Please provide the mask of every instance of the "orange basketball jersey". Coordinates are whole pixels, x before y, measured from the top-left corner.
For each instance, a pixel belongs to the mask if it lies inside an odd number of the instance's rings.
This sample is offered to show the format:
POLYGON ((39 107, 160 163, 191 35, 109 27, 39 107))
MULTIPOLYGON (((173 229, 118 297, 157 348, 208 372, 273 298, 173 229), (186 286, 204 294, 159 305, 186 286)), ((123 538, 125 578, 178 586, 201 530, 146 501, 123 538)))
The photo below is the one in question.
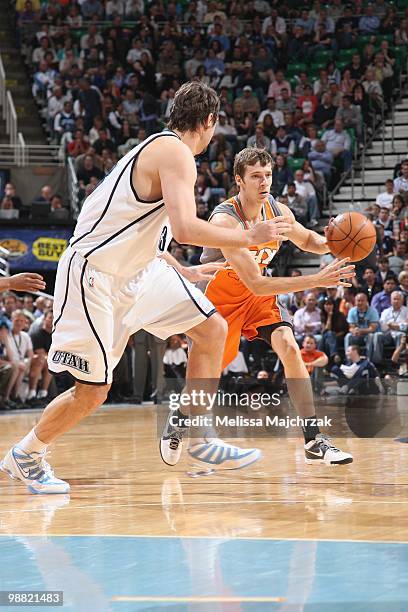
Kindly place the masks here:
MULTIPOLYGON (((242 298, 244 294, 253 295, 242 282, 230 266, 227 264, 225 268, 217 272, 215 276, 208 284, 205 292, 207 296, 221 292, 225 298, 236 296, 242 298)), ((278 251, 280 244, 276 241, 272 241, 265 244, 249 247, 249 250, 262 272, 272 260, 278 251)), ((233 197, 226 201, 215 207, 210 219, 216 214, 227 214, 237 219, 244 229, 249 229, 249 225, 244 213, 238 197, 233 197)), ((280 215, 281 213, 272 196, 269 196, 269 200, 262 205, 262 220, 268 220, 280 215)), ((220 249, 204 248, 201 259, 202 263, 218 261, 226 261, 220 249)))
MULTIPOLYGON (((226 267, 218 271, 207 285, 205 294, 228 323, 228 333, 223 360, 223 367, 229 364, 237 354, 241 335, 245 335, 250 340, 256 338, 260 327, 268 326, 291 325, 291 316, 279 301, 279 297, 274 295, 256 296, 248 289, 235 272, 227 263, 226 267)), ((266 268, 276 254, 280 246, 278 242, 274 241, 268 243, 250 247, 250 251, 262 271, 266 268)), ((244 229, 250 229, 244 214, 238 198, 232 198, 216 207, 211 216, 222 213, 231 215, 238 220, 244 229)), ((282 214, 271 195, 268 201, 263 204, 262 211, 262 219, 267 220, 282 214)), ((226 261, 219 249, 204 248, 201 259, 202 263, 218 261, 226 261)))

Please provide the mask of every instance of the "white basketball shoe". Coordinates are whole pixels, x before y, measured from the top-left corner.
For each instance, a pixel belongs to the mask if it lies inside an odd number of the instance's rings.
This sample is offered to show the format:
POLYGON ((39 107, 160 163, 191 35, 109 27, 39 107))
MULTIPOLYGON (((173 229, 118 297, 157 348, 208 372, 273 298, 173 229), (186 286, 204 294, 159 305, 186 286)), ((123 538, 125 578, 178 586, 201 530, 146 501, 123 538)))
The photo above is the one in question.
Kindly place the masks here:
POLYGON ((7 474, 14 480, 19 480, 26 485, 30 493, 39 494, 66 494, 70 492, 70 485, 66 482, 55 477, 52 468, 45 459, 46 452, 41 453, 33 452, 29 454, 16 446, 11 449, 0 463, 0 469, 7 474))
POLYGON ((351 454, 342 451, 333 445, 328 437, 322 434, 318 434, 315 439, 304 445, 305 453, 305 462, 308 464, 315 464, 338 465, 348 464, 353 462, 353 458, 351 454))
POLYGON ((200 462, 199 465, 205 464, 208 468, 212 468, 214 471, 223 470, 230 470, 241 469, 254 463, 261 458, 262 452, 256 448, 243 448, 229 444, 218 438, 209 438, 191 445, 188 449, 188 453, 191 459, 200 462))

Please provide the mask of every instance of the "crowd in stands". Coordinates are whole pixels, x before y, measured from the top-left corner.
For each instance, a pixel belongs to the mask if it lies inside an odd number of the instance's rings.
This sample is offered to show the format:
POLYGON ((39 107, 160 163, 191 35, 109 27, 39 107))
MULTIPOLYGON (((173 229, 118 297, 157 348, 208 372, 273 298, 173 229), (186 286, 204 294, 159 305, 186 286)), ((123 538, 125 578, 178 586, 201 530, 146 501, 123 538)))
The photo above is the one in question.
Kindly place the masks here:
POLYGON ((335 0, 327 5, 318 0, 306 6, 262 0, 196 1, 91 0, 41 3, 37 0, 16 0, 16 15, 19 40, 32 74, 34 95, 40 105, 53 142, 59 143, 74 160, 83 199, 121 157, 151 134, 163 128, 169 116, 176 90, 184 80, 200 79, 214 87, 220 94, 221 112, 215 135, 207 154, 198 160, 197 203, 204 204, 208 212, 235 189, 231 173, 234 154, 247 145, 267 148, 277 161, 273 186, 274 195, 284 194, 298 216, 312 227, 317 225, 326 196, 343 172, 348 170, 365 137, 364 126, 369 126, 389 108, 397 91, 408 33, 407 12, 381 0, 366 6, 360 1, 348 4, 335 0))
POLYGON ((54 192, 50 185, 45 185, 41 188, 40 193, 34 198, 32 202, 23 202, 17 193, 16 187, 10 182, 5 184, 3 196, 0 199, 0 220, 9 219, 19 219, 28 221, 32 221, 37 219, 44 223, 68 222, 72 220, 71 212, 67 204, 59 193, 54 192))

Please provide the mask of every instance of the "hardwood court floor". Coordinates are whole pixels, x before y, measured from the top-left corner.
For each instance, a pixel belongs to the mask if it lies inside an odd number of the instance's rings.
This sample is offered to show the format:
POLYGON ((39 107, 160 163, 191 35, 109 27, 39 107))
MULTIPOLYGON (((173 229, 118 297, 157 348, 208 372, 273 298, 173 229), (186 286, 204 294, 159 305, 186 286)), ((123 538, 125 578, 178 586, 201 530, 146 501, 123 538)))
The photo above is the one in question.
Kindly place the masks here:
MULTIPOLYGON (((402 542, 408 541, 408 447, 391 439, 335 439, 339 446, 354 455, 354 464, 339 467, 309 466, 305 464, 301 439, 264 439, 236 441, 246 446, 255 445, 263 450, 263 459, 247 469, 194 478, 187 477, 187 458, 172 468, 165 466, 159 457, 156 433, 156 415, 154 407, 106 407, 80 424, 53 446, 50 461, 58 476, 71 482, 71 495, 50 501, 50 496, 30 496, 23 485, 15 483, 0 472, 0 535, 85 535, 174 536, 236 538, 275 538, 279 539, 402 542)), ((0 416, 1 433, 0 450, 1 455, 37 421, 39 413, 29 412, 0 416)))
MULTIPOLYGON (((242 445, 257 445, 264 451, 262 460, 245 470, 221 473, 199 478, 188 478, 186 459, 173 469, 165 466, 159 458, 154 407, 106 407, 62 438, 53 448, 51 462, 59 476, 70 481, 71 495, 29 495, 22 485, 0 475, 0 590, 63 591, 65 610, 72 612, 125 612, 167 610, 178 612, 315 612, 325 609, 335 612, 401 612, 408 609, 408 490, 407 445, 390 439, 337 439, 339 446, 354 453, 355 463, 341 467, 306 466, 301 439, 271 439, 243 440, 242 445)), ((33 425, 40 414, 22 413, 0 416, 0 451, 1 455, 33 425)))

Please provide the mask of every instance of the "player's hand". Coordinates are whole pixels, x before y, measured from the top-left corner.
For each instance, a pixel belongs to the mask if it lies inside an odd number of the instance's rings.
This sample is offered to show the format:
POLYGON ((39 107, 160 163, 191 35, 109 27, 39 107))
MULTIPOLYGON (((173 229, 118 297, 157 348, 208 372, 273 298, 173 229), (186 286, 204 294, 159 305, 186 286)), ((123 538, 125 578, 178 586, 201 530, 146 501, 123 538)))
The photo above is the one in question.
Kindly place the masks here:
POLYGON ((317 273, 316 276, 317 283, 316 284, 317 287, 329 287, 338 286, 349 287, 353 285, 347 281, 355 276, 355 265, 347 265, 351 258, 345 258, 341 260, 336 259, 331 263, 317 273))
POLYGON ((9 286, 10 290, 19 291, 25 291, 34 292, 44 290, 46 286, 42 276, 38 274, 34 273, 22 273, 11 276, 9 279, 9 286))
POLYGON ((254 246, 263 244, 274 241, 283 241, 289 239, 289 235, 292 230, 293 224, 291 221, 290 217, 278 216, 273 219, 257 223, 252 229, 248 231, 250 241, 249 245, 254 246))
POLYGON ((218 262, 216 263, 210 263, 198 265, 197 266, 185 267, 181 270, 181 274, 188 280, 193 283, 204 281, 208 281, 212 279, 217 271, 225 267, 226 263, 218 262))

